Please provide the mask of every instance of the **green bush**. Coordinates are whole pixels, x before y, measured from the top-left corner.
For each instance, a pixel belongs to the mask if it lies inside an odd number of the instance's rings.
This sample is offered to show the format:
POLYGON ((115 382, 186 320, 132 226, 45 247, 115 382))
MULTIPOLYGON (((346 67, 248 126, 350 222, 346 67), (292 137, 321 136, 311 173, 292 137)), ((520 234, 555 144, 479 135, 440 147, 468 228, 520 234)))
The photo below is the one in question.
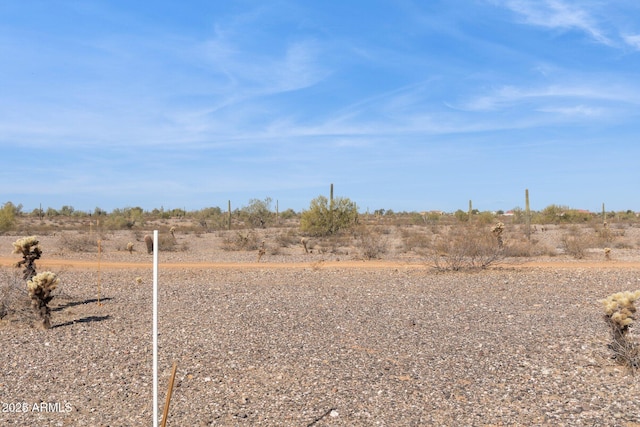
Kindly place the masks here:
POLYGON ((325 196, 319 196, 311 201, 309 210, 303 211, 301 215, 300 226, 302 231, 317 236, 325 236, 330 235, 342 230, 348 230, 357 224, 358 220, 358 216, 357 205, 348 198, 336 198, 331 205, 325 196))
POLYGON ((10 202, 6 202, 0 210, 0 232, 7 231, 13 227, 15 223, 15 213, 16 209, 14 205, 10 202))

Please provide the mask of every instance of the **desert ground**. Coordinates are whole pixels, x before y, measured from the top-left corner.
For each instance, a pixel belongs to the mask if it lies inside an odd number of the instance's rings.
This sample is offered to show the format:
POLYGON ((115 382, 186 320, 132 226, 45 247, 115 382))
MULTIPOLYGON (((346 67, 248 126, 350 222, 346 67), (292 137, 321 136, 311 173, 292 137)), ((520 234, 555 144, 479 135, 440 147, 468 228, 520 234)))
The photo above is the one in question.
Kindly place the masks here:
MULTIPOLYGON (((505 258, 483 269, 470 271, 439 271, 426 255, 403 244, 403 233, 393 227, 378 236, 386 241, 386 251, 377 259, 364 259, 355 244, 345 242, 338 249, 310 240, 307 254, 292 230, 255 230, 266 252, 261 257, 258 250, 224 250, 231 238, 246 231, 183 232, 178 222, 172 250, 158 251, 159 325, 159 405, 162 410, 173 363, 178 365, 167 425, 176 426, 640 426, 640 381, 626 368, 615 363, 607 347, 609 337, 600 300, 615 292, 640 289, 640 227, 620 227, 609 260, 600 247, 589 248, 580 260, 563 253, 560 242, 565 228, 551 225, 533 236, 545 249, 534 256, 505 258)), ((12 252, 12 242, 25 234, 0 235, 0 281, 9 310, 0 321, 0 354, 4 365, 0 377, 0 426, 148 426, 152 424, 152 260, 141 239, 155 227, 149 223, 146 230, 98 231, 93 229, 48 231, 39 236, 43 254, 36 267, 55 272, 62 281, 52 301, 52 328, 47 330, 36 329, 20 271, 13 266, 20 258, 12 252), (132 252, 125 250, 129 241, 135 244, 132 252), (101 253, 91 242, 101 241, 101 253)), ((168 224, 160 224, 161 234, 167 236, 168 224)))

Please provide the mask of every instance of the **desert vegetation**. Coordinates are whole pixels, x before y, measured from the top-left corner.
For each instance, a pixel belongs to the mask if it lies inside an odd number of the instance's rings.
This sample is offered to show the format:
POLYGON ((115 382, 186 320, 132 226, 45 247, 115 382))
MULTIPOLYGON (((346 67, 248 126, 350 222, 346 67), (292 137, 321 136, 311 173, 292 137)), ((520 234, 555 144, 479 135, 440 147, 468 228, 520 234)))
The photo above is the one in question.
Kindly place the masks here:
POLYGON ((5 391, 26 402, 36 393, 69 402, 74 410, 64 414, 42 414, 0 419, 2 425, 144 425, 150 418, 149 349, 150 259, 156 249, 161 263, 161 382, 167 379, 166 365, 180 361, 170 425, 371 425, 373 420, 390 425, 631 425, 640 421, 634 404, 640 396, 637 384, 638 343, 635 323, 637 295, 623 290, 636 282, 640 251, 640 221, 628 212, 588 214, 557 207, 543 211, 485 212, 470 208, 456 212, 396 212, 384 209, 362 212, 352 200, 319 196, 304 212, 282 211, 269 199, 251 199, 247 207, 206 208, 198 211, 125 209, 82 213, 69 206, 28 214, 12 204, 6 209, 9 227, 0 232, 0 259, 12 261, 0 267, 0 325, 5 353, 5 391), (43 354, 66 362, 43 373, 40 369, 43 354), (52 263, 57 274, 38 271, 42 262, 52 263), (159 230, 159 248, 150 245, 152 230, 159 230), (606 297, 604 315, 599 301, 606 297))
POLYGON ((633 327, 637 316, 637 308, 635 304, 640 297, 640 289, 634 292, 628 291, 612 294, 602 301, 605 309, 605 319, 611 334, 611 341, 609 348, 613 354, 612 357, 619 363, 629 368, 635 373, 640 367, 640 339, 633 327))

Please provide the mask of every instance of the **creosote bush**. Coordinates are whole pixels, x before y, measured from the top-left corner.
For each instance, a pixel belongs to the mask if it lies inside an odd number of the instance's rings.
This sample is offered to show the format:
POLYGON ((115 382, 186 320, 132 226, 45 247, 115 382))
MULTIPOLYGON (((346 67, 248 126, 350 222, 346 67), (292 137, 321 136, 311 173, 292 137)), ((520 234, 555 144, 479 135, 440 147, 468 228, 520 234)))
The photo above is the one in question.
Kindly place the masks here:
POLYGON ((640 344, 637 337, 631 333, 636 316, 637 309, 634 302, 640 298, 640 290, 633 292, 627 291, 618 293, 611 295, 602 301, 605 309, 605 320, 610 328, 611 336, 611 341, 609 347, 613 353, 612 358, 621 364, 628 367, 634 372, 640 367, 640 344))
POLYGON ((48 304, 54 297, 51 293, 59 285, 59 280, 54 273, 47 271, 34 275, 27 283, 28 292, 31 299, 34 310, 40 318, 44 329, 50 328, 50 311, 48 304))

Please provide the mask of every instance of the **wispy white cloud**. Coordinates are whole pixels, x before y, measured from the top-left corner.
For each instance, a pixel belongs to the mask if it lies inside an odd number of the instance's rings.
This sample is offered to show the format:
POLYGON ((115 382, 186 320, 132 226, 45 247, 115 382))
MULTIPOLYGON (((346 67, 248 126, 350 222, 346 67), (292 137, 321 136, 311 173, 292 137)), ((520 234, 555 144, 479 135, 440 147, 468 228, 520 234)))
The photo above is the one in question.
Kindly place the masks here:
POLYGON ((608 101, 636 105, 640 105, 640 94, 637 87, 629 86, 620 86, 589 82, 584 82, 580 84, 558 84, 543 86, 536 88, 512 86, 503 86, 486 94, 471 99, 458 105, 462 108, 471 111, 489 111, 512 107, 527 102, 547 102, 554 99, 571 99, 579 101, 591 100, 595 102, 608 101))
POLYGON ((624 35, 623 38, 626 43, 630 46, 637 50, 640 50, 640 34, 636 34, 632 35, 624 35))
POLYGON ((585 3, 573 3, 563 0, 506 0, 502 3, 508 8, 522 17, 525 23, 548 28, 566 30, 577 30, 585 32, 597 42, 609 45, 613 43, 612 42, 586 7, 585 3))

